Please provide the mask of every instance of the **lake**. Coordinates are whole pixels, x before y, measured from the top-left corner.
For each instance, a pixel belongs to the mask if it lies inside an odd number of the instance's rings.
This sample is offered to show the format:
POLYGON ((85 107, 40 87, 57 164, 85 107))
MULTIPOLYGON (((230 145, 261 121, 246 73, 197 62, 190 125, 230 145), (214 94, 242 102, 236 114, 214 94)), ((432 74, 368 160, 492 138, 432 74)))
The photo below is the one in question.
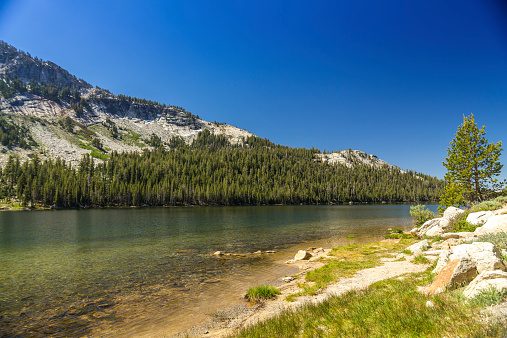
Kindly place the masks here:
MULTIPOLYGON (((382 239, 388 228, 411 229, 409 205, 352 205, 334 206, 319 206, 192 207, 0 212, 0 337, 25 336, 33 337, 102 336, 149 336, 155 334, 171 335, 185 330, 203 321, 220 308, 244 303, 242 296, 249 287, 265 283, 280 284, 280 278, 297 272, 297 268, 284 264, 298 250, 313 246, 331 247, 350 243, 382 239), (217 257, 212 253, 217 250, 246 255, 217 257), (251 254, 258 250, 276 250, 274 254, 251 254)), ((437 206, 429 206, 435 212, 437 206)))

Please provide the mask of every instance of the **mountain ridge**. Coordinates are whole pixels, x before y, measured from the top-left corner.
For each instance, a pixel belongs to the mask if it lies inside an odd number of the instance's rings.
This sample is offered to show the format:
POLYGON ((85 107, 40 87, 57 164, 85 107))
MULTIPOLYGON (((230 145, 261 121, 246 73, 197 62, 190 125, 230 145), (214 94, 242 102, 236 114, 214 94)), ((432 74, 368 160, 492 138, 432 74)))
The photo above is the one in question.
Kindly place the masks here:
MULTIPOLYGON (((188 143, 192 142, 201 130, 208 130, 214 134, 222 134, 233 144, 241 144, 242 140, 254 135, 247 131, 224 123, 208 122, 180 107, 123 95, 114 95, 108 90, 93 86, 50 61, 43 61, 0 40, 0 84, 3 89, 0 98, 0 112, 12 123, 29 129, 37 146, 35 151, 18 147, 11 149, 2 149, 0 156, 0 164, 5 164, 10 154, 16 154, 22 158, 32 157, 39 149, 42 159, 59 157, 76 165, 84 154, 89 154, 100 159, 115 151, 121 152, 140 151, 145 148, 152 148, 154 140, 166 146, 174 137, 181 137, 188 143)), ((316 154, 317 160, 333 164, 340 163, 349 167, 358 163, 366 164, 377 168, 383 165, 394 166, 379 159, 374 155, 355 150, 346 150, 327 154, 316 154)))

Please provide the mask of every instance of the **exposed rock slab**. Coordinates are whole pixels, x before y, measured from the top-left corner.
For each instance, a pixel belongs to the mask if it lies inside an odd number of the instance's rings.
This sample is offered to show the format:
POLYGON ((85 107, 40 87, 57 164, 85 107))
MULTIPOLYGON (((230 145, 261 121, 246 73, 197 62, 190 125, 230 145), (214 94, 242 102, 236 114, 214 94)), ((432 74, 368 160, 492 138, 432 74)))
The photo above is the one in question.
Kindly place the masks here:
POLYGON ((484 225, 478 228, 474 231, 475 234, 480 236, 481 235, 492 233, 507 232, 507 214, 501 214, 503 215, 499 215, 491 216, 484 225))
POLYGON ((437 294, 443 292, 448 288, 456 285, 460 285, 472 281, 477 274, 477 268, 470 258, 462 257, 450 261, 445 265, 433 282, 425 292, 429 294, 437 294))
POLYGON ((475 265, 478 272, 497 270, 505 270, 501 255, 499 251, 492 243, 486 242, 475 242, 471 244, 463 244, 453 247, 446 253, 444 252, 440 255, 438 264, 434 271, 436 273, 440 273, 441 269, 450 261, 462 258, 466 258, 472 261, 475 265))
POLYGON ((463 293, 466 298, 472 298, 480 294, 482 290, 487 290, 493 288, 499 291, 503 289, 507 289, 507 272, 499 270, 493 271, 484 271, 477 276, 466 288, 463 293))
POLYGON ((491 217, 495 215, 493 211, 478 211, 480 212, 475 212, 471 213, 467 216, 466 221, 474 225, 479 225, 484 223, 491 217))

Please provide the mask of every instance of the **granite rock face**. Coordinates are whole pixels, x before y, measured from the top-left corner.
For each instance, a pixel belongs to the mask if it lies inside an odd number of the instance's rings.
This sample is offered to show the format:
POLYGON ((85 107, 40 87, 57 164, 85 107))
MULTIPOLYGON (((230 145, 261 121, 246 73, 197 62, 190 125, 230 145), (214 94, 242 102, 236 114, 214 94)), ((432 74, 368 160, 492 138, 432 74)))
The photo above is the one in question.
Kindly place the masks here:
POLYGON ((507 214, 501 214, 503 215, 498 215, 492 216, 488 219, 484 225, 475 229, 474 233, 479 236, 482 235, 492 233, 507 232, 507 214))
POLYGON ((32 58, 29 54, 18 51, 15 47, 9 45, 0 40, 0 72, 5 74, 12 78, 18 78, 27 83, 33 80, 39 83, 56 84, 74 89, 82 90, 93 88, 90 84, 81 79, 78 79, 67 71, 59 66, 49 61, 43 61, 36 58, 32 58))
POLYGON ((431 219, 425 222, 421 227, 412 229, 411 233, 419 237, 423 237, 425 235, 432 237, 436 236, 440 236, 444 234, 448 228, 452 219, 465 211, 454 207, 450 207, 445 210, 443 217, 431 219))
MULTIPOLYGON (((139 152, 146 148, 151 149, 149 141, 154 134, 166 145, 175 137, 180 137, 187 143, 191 143, 197 136, 200 131, 208 130, 213 134, 223 135, 233 144, 237 144, 254 134, 227 124, 211 123, 203 120, 180 107, 119 95, 114 95, 107 90, 95 87, 71 74, 66 70, 49 61, 42 61, 16 49, 4 42, 0 41, 0 75, 12 80, 19 79, 29 88, 32 82, 41 85, 54 86, 58 92, 64 87, 77 91, 80 98, 73 102, 70 97, 54 99, 49 99, 33 92, 18 92, 12 97, 4 97, 0 94, 0 111, 12 118, 13 123, 28 129, 32 138, 37 142, 39 148, 34 150, 16 149, 16 153, 22 161, 37 153, 42 160, 59 157, 73 165, 77 164, 84 154, 91 152, 86 149, 87 141, 79 138, 71 132, 60 126, 60 122, 67 118, 86 127, 93 127, 95 135, 109 152, 139 152), (83 98, 85 102, 81 113, 71 106, 83 98), (113 124, 118 132, 114 135, 110 132, 113 124), (79 146, 80 142, 85 143, 83 148, 79 146)), ((6 163, 12 151, 0 145, 0 166, 6 163)))
POLYGON ((482 290, 487 290, 493 288, 500 291, 507 288, 507 272, 499 270, 493 271, 485 271, 480 274, 468 285, 464 291, 464 296, 468 298, 472 298, 480 294, 482 290))
POLYGON ((501 252, 491 243, 487 242, 475 242, 471 244, 463 244, 452 247, 449 251, 442 252, 439 257, 439 260, 436 267, 433 272, 436 273, 440 273, 443 268, 448 262, 456 259, 465 258, 469 259, 475 266, 478 272, 498 270, 505 270, 505 266, 502 262, 501 252))

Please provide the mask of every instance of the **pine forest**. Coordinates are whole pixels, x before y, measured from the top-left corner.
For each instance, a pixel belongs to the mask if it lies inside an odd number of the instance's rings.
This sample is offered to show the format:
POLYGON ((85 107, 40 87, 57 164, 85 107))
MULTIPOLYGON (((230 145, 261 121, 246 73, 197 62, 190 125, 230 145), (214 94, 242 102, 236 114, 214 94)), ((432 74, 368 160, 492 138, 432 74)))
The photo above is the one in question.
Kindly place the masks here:
POLYGON ((361 202, 375 203, 394 202, 437 201, 444 188, 444 182, 436 178, 410 171, 405 172, 387 165, 377 168, 359 163, 349 167, 343 164, 324 163, 315 159, 316 149, 293 148, 274 144, 266 139, 251 136, 239 145, 231 145, 224 136, 211 134, 208 130, 203 130, 189 146, 180 138, 175 138, 168 144, 170 151, 162 145, 158 148, 138 153, 113 153, 103 161, 97 161, 88 155, 84 156, 78 166, 74 167, 60 159, 41 160, 36 156, 24 162, 13 156, 9 157, 8 163, 0 172, 1 188, 0 193, 3 198, 20 200, 24 205, 71 207, 87 206, 91 207, 201 205, 256 205, 279 204, 319 204, 361 202))

